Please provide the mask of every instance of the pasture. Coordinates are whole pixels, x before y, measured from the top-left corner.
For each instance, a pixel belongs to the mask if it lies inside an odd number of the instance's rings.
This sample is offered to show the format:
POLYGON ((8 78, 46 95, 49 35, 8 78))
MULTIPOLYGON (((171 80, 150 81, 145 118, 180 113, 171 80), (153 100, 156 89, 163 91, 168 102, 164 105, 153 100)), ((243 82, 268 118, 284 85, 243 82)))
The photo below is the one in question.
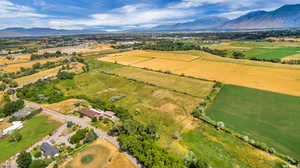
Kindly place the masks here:
POLYGON ((198 97, 203 97, 208 96, 212 89, 215 83, 213 82, 185 77, 183 76, 166 74, 161 72, 157 72, 143 69, 129 66, 125 66, 117 64, 107 62, 97 61, 98 62, 93 62, 94 66, 96 66, 103 71, 112 72, 119 75, 123 77, 134 79, 141 81, 143 81, 154 84, 161 87, 189 94, 190 95, 198 97))
POLYGON ((126 97, 118 101, 114 102, 114 104, 128 109, 133 113, 135 118, 140 121, 147 124, 153 124, 157 125, 158 130, 162 135, 161 140, 168 145, 168 141, 172 140, 172 136, 177 130, 181 130, 185 128, 193 127, 194 121, 193 117, 190 114, 197 104, 201 102, 202 98, 197 98, 187 95, 180 94, 168 90, 138 82, 131 81, 118 77, 97 72, 88 72, 90 73, 85 73, 75 76, 74 80, 61 81, 55 85, 56 87, 63 91, 66 96, 86 95, 90 98, 99 98, 105 101, 109 101, 110 98, 122 95, 126 97))
POLYGON ((0 154, 0 163, 6 160, 12 156, 26 149, 44 137, 56 129, 62 124, 58 122, 53 120, 52 120, 45 116, 35 116, 31 119, 26 121, 23 128, 19 130, 19 132, 22 136, 22 138, 20 142, 9 142, 8 139, 10 138, 6 137, 0 140, 0 149, 1 147, 0 154))
POLYGON ((79 168, 83 167, 96 168, 136 168, 136 166, 129 160, 125 154, 119 152, 117 148, 115 146, 104 140, 97 140, 97 141, 91 144, 86 147, 81 151, 75 154, 75 155, 67 164, 66 162, 64 167, 69 168, 79 168))
MULTIPOLYGON (((224 83, 237 85, 280 93, 298 96, 300 96, 300 90, 299 88, 300 82, 299 78, 300 74, 300 66, 296 65, 289 65, 269 63, 246 60, 241 60, 219 57, 206 53, 194 51, 181 51, 179 55, 175 52, 164 52, 170 55, 174 54, 176 60, 172 59, 160 58, 160 54, 155 51, 146 51, 153 54, 148 54, 151 59, 137 63, 135 62, 129 65, 142 68, 146 67, 155 70, 169 71, 173 73, 180 74, 185 73, 183 74, 211 80, 216 80, 224 83), (197 58, 191 60, 191 55, 197 58), (185 59, 191 61, 179 61, 185 59), (179 56, 184 58, 177 59, 179 56)), ((123 54, 127 56, 132 52, 136 53, 136 51, 130 51, 116 54, 111 54, 106 57, 99 58, 100 61, 117 62, 123 64, 120 60, 123 54)), ((145 57, 144 55, 139 57, 145 57)))
POLYGON ((248 88, 230 85, 226 85, 220 92, 212 106, 208 110, 208 115, 215 120, 224 122, 226 126, 257 140, 268 143, 268 145, 275 147, 279 151, 299 159, 300 157, 300 133, 300 125, 298 121, 300 117, 300 97, 292 96, 248 88))
POLYGON ((212 167, 233 168, 239 167, 244 168, 277 168, 281 168, 278 163, 282 162, 281 160, 265 152, 258 150, 253 147, 230 135, 221 131, 216 131, 216 129, 206 124, 202 124, 195 129, 185 133, 182 135, 182 139, 179 143, 187 147, 188 150, 192 151, 198 157, 208 161, 212 167))
POLYGON ((44 64, 48 62, 56 62, 63 61, 63 59, 61 58, 49 58, 47 59, 38 60, 34 61, 31 61, 23 63, 12 64, 1 67, 0 70, 7 72, 14 72, 21 71, 19 70, 23 67, 24 68, 31 68, 33 64, 39 63, 44 64))

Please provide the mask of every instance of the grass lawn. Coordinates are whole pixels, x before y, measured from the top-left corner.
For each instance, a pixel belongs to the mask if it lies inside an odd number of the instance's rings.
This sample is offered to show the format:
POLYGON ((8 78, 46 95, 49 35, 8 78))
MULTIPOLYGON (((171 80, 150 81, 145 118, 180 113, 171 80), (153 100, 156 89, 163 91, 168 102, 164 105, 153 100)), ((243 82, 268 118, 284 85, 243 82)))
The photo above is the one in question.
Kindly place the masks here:
POLYGON ((300 97, 292 96, 265 91, 230 85, 226 85, 219 94, 213 105, 208 110, 208 115, 215 120, 224 122, 226 126, 251 137, 267 143, 276 149, 297 159, 300 159, 300 125, 299 121, 300 115, 300 97))
POLYGON ((19 142, 15 143, 8 142, 8 137, 4 138, 5 139, 0 139, 0 162, 2 162, 8 159, 12 156, 26 149, 48 134, 53 131, 60 126, 60 123, 53 121, 48 120, 48 118, 44 116, 36 116, 31 119, 25 122, 25 123, 23 128, 19 130, 19 132, 22 136, 22 140, 19 142))
POLYGON ((236 167, 245 168, 250 168, 257 167, 261 168, 266 167, 271 168, 280 168, 278 159, 270 155, 255 149, 251 146, 228 134, 221 131, 216 131, 216 129, 212 127, 205 124, 201 124, 199 128, 193 130, 182 135, 182 139, 180 143, 186 146, 191 151, 199 158, 209 161, 210 165, 217 168, 238 168, 236 167))

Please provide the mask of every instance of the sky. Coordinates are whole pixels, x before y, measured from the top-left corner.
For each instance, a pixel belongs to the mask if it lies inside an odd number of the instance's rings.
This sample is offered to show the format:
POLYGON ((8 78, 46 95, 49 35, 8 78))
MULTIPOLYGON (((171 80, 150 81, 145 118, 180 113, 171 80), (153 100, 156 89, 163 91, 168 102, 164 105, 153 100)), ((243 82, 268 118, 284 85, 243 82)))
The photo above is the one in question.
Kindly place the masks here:
POLYGON ((190 21, 204 17, 211 16, 219 16, 231 19, 238 17, 251 11, 262 10, 270 11, 280 7, 286 4, 295 4, 300 3, 300 0, 212 0, 0 0, 0 29, 11 27, 23 27, 27 28, 38 27, 43 27, 59 29, 99 29, 109 31, 121 30, 152 27, 163 24, 170 24, 190 21))

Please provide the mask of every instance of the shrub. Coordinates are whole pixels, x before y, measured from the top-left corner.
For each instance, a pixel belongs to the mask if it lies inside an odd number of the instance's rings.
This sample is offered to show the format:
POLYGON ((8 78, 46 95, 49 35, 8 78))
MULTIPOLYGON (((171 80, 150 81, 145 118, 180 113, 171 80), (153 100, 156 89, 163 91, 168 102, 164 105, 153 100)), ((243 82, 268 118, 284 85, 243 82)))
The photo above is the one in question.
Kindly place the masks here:
POLYGON ((18 156, 16 162, 18 166, 18 168, 28 168, 32 162, 32 158, 30 153, 26 152, 21 152, 18 156))

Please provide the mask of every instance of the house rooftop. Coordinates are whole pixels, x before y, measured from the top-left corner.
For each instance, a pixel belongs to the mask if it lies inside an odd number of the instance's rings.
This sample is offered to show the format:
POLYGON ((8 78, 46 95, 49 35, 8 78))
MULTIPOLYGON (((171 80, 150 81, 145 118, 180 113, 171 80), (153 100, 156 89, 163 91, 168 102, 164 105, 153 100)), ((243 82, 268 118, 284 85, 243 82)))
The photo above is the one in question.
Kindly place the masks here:
POLYGON ((85 108, 83 109, 81 109, 80 112, 81 114, 91 118, 92 118, 96 117, 100 114, 92 110, 85 108))
POLYGON ((48 143, 42 143, 41 147, 40 147, 43 152, 44 156, 49 156, 53 157, 60 152, 58 150, 57 148, 53 146, 48 143))

